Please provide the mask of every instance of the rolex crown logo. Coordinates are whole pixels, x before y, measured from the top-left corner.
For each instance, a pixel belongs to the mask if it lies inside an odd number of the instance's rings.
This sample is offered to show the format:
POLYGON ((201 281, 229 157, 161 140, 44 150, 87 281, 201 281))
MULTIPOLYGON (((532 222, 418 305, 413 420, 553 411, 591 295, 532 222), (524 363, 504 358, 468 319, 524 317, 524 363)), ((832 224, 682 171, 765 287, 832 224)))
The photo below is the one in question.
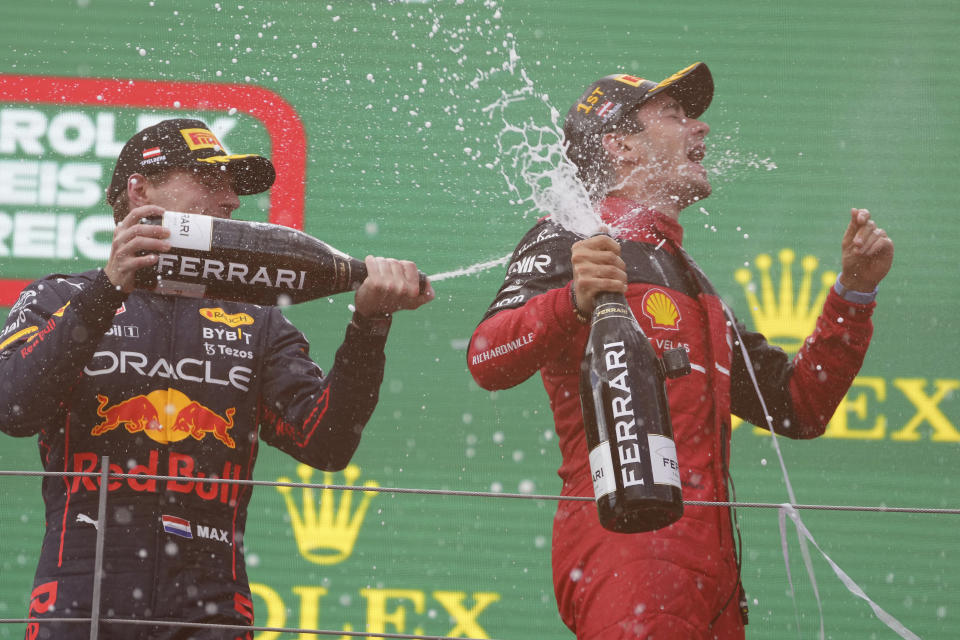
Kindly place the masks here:
POLYGON ((759 296, 752 272, 746 268, 738 269, 734 274, 737 282, 742 286, 753 318, 755 329, 766 336, 768 341, 792 354, 798 352, 805 338, 812 333, 823 304, 836 277, 836 272, 824 271, 820 278, 820 289, 813 298, 813 281, 819 262, 815 256, 807 255, 801 261, 802 274, 800 278, 799 289, 795 290, 793 267, 796 255, 793 250, 785 248, 779 252, 780 274, 779 289, 776 294, 771 274, 772 258, 767 254, 756 255, 755 265, 760 277, 759 296))
MULTIPOLYGON (((370 502, 378 493, 373 491, 363 491, 357 509, 352 512, 355 490, 336 490, 328 488, 321 489, 318 502, 314 488, 303 488, 302 510, 298 509, 293 496, 294 487, 280 486, 276 488, 283 496, 290 516, 294 534, 299 551, 304 558, 316 564, 329 565, 341 562, 351 555, 370 502), (335 505, 337 493, 341 494, 339 505, 335 505)), ((361 473, 360 467, 350 464, 343 472, 346 485, 354 485, 361 473)), ((302 483, 309 484, 315 470, 304 463, 297 466, 297 473, 302 483)), ((323 472, 323 485, 332 485, 334 473, 323 472)), ((364 483, 363 487, 378 487, 378 482, 370 480, 364 483)), ((281 477, 277 482, 290 483, 289 478, 281 477)))

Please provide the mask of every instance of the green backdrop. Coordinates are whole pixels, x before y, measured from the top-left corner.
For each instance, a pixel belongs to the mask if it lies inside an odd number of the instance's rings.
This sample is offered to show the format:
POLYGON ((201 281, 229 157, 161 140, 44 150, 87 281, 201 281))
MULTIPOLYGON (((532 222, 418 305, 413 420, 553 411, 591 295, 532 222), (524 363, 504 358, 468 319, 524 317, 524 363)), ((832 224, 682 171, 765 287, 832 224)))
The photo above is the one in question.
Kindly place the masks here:
MULTIPOLYGON (((711 125, 707 159, 715 189, 710 199, 683 212, 686 245, 747 324, 779 332, 794 316, 772 313, 763 297, 756 317, 736 273, 762 291, 761 254, 773 256, 769 276, 776 294, 784 271, 792 273, 791 292, 803 288, 802 258, 813 255, 819 263, 807 276, 816 295, 823 272, 838 268, 839 241, 852 206, 868 207, 897 244, 895 264, 880 293, 875 338, 860 376, 823 439, 780 443, 800 503, 956 508, 960 402, 955 197, 949 185, 958 170, 958 10, 955 1, 697 1, 684 4, 614 0, 409 1, 399 2, 245 0, 5 0, 0 9, 0 297, 10 307, 21 280, 102 265, 109 247, 109 212, 96 195, 109 179, 118 146, 149 117, 189 113, 216 122, 231 152, 270 152, 285 171, 272 196, 247 198, 239 217, 289 222, 347 252, 410 258, 432 275, 504 257, 538 215, 497 142, 507 123, 527 132, 551 126, 551 108, 563 113, 589 82, 620 71, 659 80, 698 59, 709 63, 718 88, 704 119, 711 125), (797 257, 790 271, 778 259, 785 248, 797 257)), ((501 639, 572 637, 557 617, 548 566, 553 501, 377 492, 322 496, 333 512, 311 511, 321 496, 260 486, 253 497, 246 540, 258 625, 501 639)), ((559 456, 546 397, 537 378, 507 392, 487 393, 473 384, 465 364, 466 342, 503 278, 504 266, 436 282, 437 301, 394 321, 382 398, 349 474, 300 476, 292 459, 263 448, 255 478, 504 493, 557 495, 559 456)), ((802 518, 821 547, 877 604, 922 638, 954 638, 960 606, 957 516, 804 510, 802 518)), ((748 638, 816 637, 821 614, 791 526, 787 529, 794 594, 790 594, 775 509, 743 508, 744 582, 751 605, 748 638)), ((0 477, 0 618, 24 617, 43 523, 37 478, 0 477)), ((786 487, 770 438, 741 425, 733 434, 733 473, 740 501, 785 503, 786 487)), ((817 550, 812 551, 827 638, 896 638, 862 600, 849 593, 817 550)), ((350 313, 347 295, 288 308, 287 315, 309 336, 316 361, 328 368, 350 313)), ((0 469, 38 470, 36 443, 0 436, 0 469)), ((3 625, 0 638, 22 637, 23 625, 3 625)))

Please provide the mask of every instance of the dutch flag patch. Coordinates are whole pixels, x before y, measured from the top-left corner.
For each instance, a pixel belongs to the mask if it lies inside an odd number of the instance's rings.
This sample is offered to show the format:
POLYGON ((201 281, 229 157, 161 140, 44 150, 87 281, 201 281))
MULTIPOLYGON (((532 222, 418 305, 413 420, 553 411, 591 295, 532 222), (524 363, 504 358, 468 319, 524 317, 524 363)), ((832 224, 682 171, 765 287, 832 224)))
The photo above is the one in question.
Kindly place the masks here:
POLYGON ((190 539, 193 538, 190 521, 181 518, 162 514, 161 519, 164 531, 171 534, 190 539))

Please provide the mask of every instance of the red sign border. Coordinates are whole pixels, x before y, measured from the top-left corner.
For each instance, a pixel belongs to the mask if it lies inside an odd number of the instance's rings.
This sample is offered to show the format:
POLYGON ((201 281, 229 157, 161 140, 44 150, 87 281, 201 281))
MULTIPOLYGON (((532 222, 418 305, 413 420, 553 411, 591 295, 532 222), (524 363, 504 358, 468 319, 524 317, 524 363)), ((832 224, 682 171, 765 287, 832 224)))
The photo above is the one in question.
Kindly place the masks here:
MULTIPOLYGON (((269 135, 272 147, 270 157, 277 171, 277 178, 270 192, 269 221, 298 229, 303 229, 306 158, 306 135, 300 117, 290 104, 277 94, 257 85, 218 83, 164 81, 137 79, 89 78, 8 74, 0 74, 0 102, 156 109, 175 111, 188 110, 229 112, 235 109, 259 120, 269 135)), ((0 306, 12 306, 21 291, 30 281, 0 278, 0 306)))

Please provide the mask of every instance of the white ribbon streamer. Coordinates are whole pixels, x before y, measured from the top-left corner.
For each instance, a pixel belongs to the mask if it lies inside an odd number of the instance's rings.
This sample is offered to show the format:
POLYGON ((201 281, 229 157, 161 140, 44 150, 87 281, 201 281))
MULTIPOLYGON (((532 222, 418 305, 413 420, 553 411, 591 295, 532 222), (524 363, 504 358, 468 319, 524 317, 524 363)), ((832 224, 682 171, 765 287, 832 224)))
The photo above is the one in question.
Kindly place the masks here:
POLYGON ((722 302, 725 313, 737 339, 749 375, 764 413, 771 436, 772 445, 778 457, 790 502, 780 506, 780 524, 781 542, 791 595, 794 599, 794 605, 797 622, 798 634, 800 630, 795 596, 790 569, 786 536, 785 516, 789 516, 795 526, 802 555, 816 600, 820 617, 819 640, 825 639, 824 621, 822 605, 807 542, 809 540, 824 557, 844 585, 850 592, 866 601, 879 619, 903 638, 909 640, 919 640, 919 638, 869 598, 861 588, 835 563, 823 552, 807 529, 794 506, 797 502, 772 422, 772 417, 767 409, 766 404, 758 384, 753 366, 732 312, 726 304, 722 302))
MULTIPOLYGON (((843 584, 851 593, 867 602, 877 617, 902 638, 906 640, 920 640, 920 637, 912 632, 868 597, 859 585, 822 550, 802 521, 797 511, 792 505, 784 503, 780 508, 781 535, 782 539, 785 561, 787 560, 787 556, 785 532, 785 516, 789 516, 797 530, 799 536, 811 543, 821 554, 843 584)), ((821 614, 821 637, 823 637, 823 623, 821 614)), ((791 592, 793 586, 791 581, 791 592)))

